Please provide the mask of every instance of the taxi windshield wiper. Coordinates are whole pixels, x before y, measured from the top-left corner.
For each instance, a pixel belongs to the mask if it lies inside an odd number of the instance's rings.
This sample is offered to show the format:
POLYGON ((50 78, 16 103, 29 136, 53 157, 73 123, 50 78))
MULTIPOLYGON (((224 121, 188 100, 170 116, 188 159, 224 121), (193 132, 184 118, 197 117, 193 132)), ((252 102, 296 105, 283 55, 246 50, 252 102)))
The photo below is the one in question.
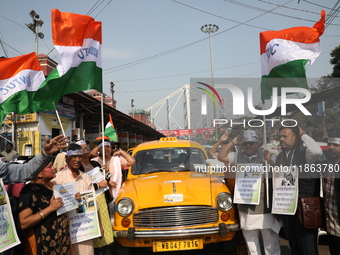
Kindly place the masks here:
POLYGON ((162 169, 164 170, 159 169, 161 170, 155 170, 148 172, 143 173, 146 174, 147 174, 159 172, 174 172, 172 170, 168 170, 162 169))

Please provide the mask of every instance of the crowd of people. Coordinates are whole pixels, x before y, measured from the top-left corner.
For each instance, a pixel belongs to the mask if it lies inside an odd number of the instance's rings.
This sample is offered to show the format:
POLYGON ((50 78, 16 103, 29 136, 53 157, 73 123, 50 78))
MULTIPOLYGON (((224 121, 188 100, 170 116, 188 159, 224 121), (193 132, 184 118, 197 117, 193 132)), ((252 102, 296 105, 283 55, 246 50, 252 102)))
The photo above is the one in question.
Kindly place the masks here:
MULTIPOLYGON (((106 249, 110 249, 114 241, 112 228, 114 207, 113 202, 122 184, 124 169, 135 164, 135 159, 128 153, 121 149, 118 142, 107 139, 103 139, 91 150, 85 140, 75 141, 68 145, 69 141, 62 134, 52 139, 46 138, 43 150, 26 164, 11 164, 0 161, 0 177, 5 184, 23 183, 29 181, 21 190, 17 209, 18 215, 18 224, 23 233, 22 241, 25 254, 75 254, 88 255, 104 253, 106 249), (57 215, 57 210, 64 205, 61 198, 55 198, 53 194, 53 186, 72 182, 76 182, 76 190, 75 199, 80 202, 84 199, 79 193, 86 191, 93 191, 107 187, 107 191, 96 196, 97 209, 101 236, 96 238, 72 244, 69 230, 70 226, 70 218, 67 213, 57 215), (87 173, 95 168, 100 168, 105 178, 99 182, 93 182, 87 173)), ((326 164, 334 169, 339 169, 340 155, 340 136, 328 138, 327 153, 327 162, 319 162, 322 151, 316 142, 299 127, 281 127, 279 131, 279 149, 270 150, 260 147, 260 142, 254 130, 245 130, 243 134, 229 139, 230 133, 225 133, 211 149, 209 153, 227 166, 240 164, 282 166, 300 166, 308 170, 310 165, 321 164, 326 164), (241 149, 235 150, 236 145, 241 149)), ((246 244, 248 254, 261 254, 261 248, 266 255, 281 254, 279 234, 282 229, 289 242, 291 254, 308 255, 318 254, 318 228, 306 228, 297 213, 288 215, 282 214, 273 214, 271 209, 273 185, 271 173, 266 178, 262 172, 258 204, 240 203, 236 205, 242 234, 246 244)), ((340 248, 340 219, 339 214, 340 202, 340 180, 338 171, 321 171, 319 178, 308 175, 306 170, 297 180, 289 180, 291 185, 297 184, 298 198, 323 196, 325 223, 324 229, 327 231, 330 254, 339 254, 340 248)), ((226 173, 226 185, 235 193, 235 173, 226 173)))
POLYGON ((16 247, 5 252, 4 254, 46 254, 69 254, 94 255, 104 254, 107 249, 111 250, 114 239, 112 227, 113 215, 113 202, 123 181, 122 170, 136 163, 134 158, 129 154, 120 148, 120 144, 116 141, 110 141, 106 136, 104 142, 100 141, 92 150, 84 140, 73 141, 68 145, 69 141, 62 134, 52 139, 46 138, 43 151, 27 163, 23 164, 13 164, 0 162, 0 176, 6 186, 16 183, 26 183, 21 189, 18 199, 18 207, 16 211, 18 220, 18 231, 22 233, 20 249, 16 247), (102 188, 108 188, 105 192, 98 194, 95 198, 100 230, 100 237, 72 244, 70 232, 70 217, 67 213, 57 214, 57 210, 64 205, 62 199, 54 197, 54 185, 60 185, 75 182, 76 186, 75 199, 81 204, 85 198, 80 196, 83 191, 95 191, 102 188), (87 173, 97 167, 105 177, 99 182, 93 181, 87 173))
MULTIPOLYGON (((225 133, 209 152, 213 156, 226 165, 247 164, 254 164, 278 166, 297 166, 303 172, 297 182, 298 198, 319 197, 323 194, 324 210, 322 214, 326 223, 324 227, 327 232, 330 255, 340 254, 340 220, 339 216, 340 202, 340 190, 338 174, 336 171, 318 171, 316 176, 311 175, 309 170, 318 165, 326 166, 330 169, 340 169, 334 166, 340 163, 340 137, 332 137, 328 139, 327 152, 328 162, 319 162, 322 151, 319 145, 299 127, 280 127, 279 132, 279 147, 274 154, 266 148, 260 149, 260 142, 254 130, 246 130, 243 134, 228 140, 230 133, 225 133), (235 145, 242 149, 238 152, 234 150, 235 145), (215 153, 219 145, 221 145, 220 153, 215 153), (323 187, 321 193, 319 187, 323 187)), ((310 255, 318 254, 318 228, 308 228, 303 225, 297 213, 288 215, 282 214, 272 214, 271 210, 273 189, 272 172, 269 172, 267 179, 262 172, 259 204, 237 204, 240 226, 247 248, 247 254, 261 254, 261 245, 266 255, 280 254, 279 233, 282 227, 285 235, 289 242, 291 254, 295 255, 310 255), (268 187, 269 192, 264 189, 268 187)), ((232 191, 235 186, 235 173, 226 172, 226 183, 232 191)))

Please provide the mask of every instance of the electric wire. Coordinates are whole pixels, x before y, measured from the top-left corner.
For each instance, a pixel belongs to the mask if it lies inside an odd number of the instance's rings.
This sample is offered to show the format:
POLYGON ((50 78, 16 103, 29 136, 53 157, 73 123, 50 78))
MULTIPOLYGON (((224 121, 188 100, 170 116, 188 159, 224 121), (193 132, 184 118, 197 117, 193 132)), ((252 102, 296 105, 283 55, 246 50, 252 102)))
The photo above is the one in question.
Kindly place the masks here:
POLYGON ((103 4, 105 0, 103 0, 94 8, 93 9, 89 15, 90 15, 99 7, 101 7, 99 6, 103 4))
POLYGON ((94 4, 86 14, 86 15, 90 15, 91 12, 98 3, 100 0, 97 0, 94 4))
POLYGON ((271 30, 271 29, 263 27, 253 25, 249 24, 244 24, 241 22, 231 19, 218 15, 212 13, 192 6, 178 1, 176 0, 171 0, 176 3, 187 7, 195 10, 212 16, 229 21, 234 23, 243 24, 243 25, 255 28, 258 28, 264 30, 271 30))
MULTIPOLYGON (((320 14, 319 12, 315 12, 307 10, 300 9, 286 6, 282 6, 282 8, 290 9, 291 10, 303 12, 315 14, 319 15, 320 14)), ((272 5, 279 5, 277 4, 263 0, 257 0, 257 1, 265 3, 272 5)), ((326 7, 323 6, 322 8, 330 10, 332 8, 326 7)))
POLYGON ((340 10, 340 6, 337 7, 338 3, 339 5, 340 0, 338 0, 336 4, 333 7, 331 11, 328 15, 325 21, 326 25, 325 23, 325 29, 332 23, 335 17, 336 17, 340 10))
POLYGON ((4 43, 4 38, 0 30, 0 43, 4 53, 6 57, 7 59, 8 57, 7 50, 4 43))
MULTIPOLYGON (((202 39, 176 48, 162 53, 157 54, 147 58, 142 59, 122 65, 111 68, 110 68, 103 70, 104 75, 114 72, 122 70, 139 64, 144 63, 149 61, 177 51, 193 45, 205 40, 209 39, 209 37, 202 39), (113 70, 111 69, 116 69, 117 70, 113 70), (113 71, 107 71, 111 70, 113 71)), ((220 32, 211 35, 211 37, 216 36, 231 30, 242 25, 246 24, 251 21, 256 19, 269 13, 276 9, 280 8, 280 6, 278 6, 259 15, 247 20, 248 21, 242 22, 238 22, 238 24, 220 32)), ((284 5, 285 5, 293 0, 290 0, 283 4, 284 5)), ((172 0, 176 2, 178 1, 174 0, 172 0)))
MULTIPOLYGON (((261 8, 246 4, 242 3, 232 0, 222 0, 224 1, 233 4, 241 6, 247 8, 260 11, 266 12, 266 9, 261 8)), ((302 18, 289 15, 283 14, 284 13, 271 12, 271 14, 273 14, 277 15, 294 19, 306 21, 315 23, 315 20, 311 20, 302 18)), ((340 26, 340 24, 331 24, 335 26, 340 26)), ((278 6, 280 6, 279 4, 278 6)))
MULTIPOLYGON (((187 73, 178 74, 174 74, 162 76, 155 77, 141 78, 125 80, 118 80, 114 82, 127 82, 145 80, 156 79, 174 77, 179 76, 183 76, 195 74, 202 73, 211 72, 211 70, 206 70, 202 71, 199 71, 187 73)), ((214 71, 218 71, 221 70, 234 68, 238 67, 242 67, 248 65, 258 64, 260 62, 258 61, 256 62, 249 63, 238 65, 225 67, 223 68, 218 68, 214 69, 214 71)), ((106 83, 110 83, 108 82, 103 82, 106 83)))
POLYGON ((329 8, 329 7, 318 4, 312 2, 307 0, 303 0, 303 2, 305 2, 319 7, 330 10, 332 8, 329 8))
POLYGON ((104 11, 104 9, 113 1, 111 0, 98 12, 98 13, 95 17, 95 18, 104 11))

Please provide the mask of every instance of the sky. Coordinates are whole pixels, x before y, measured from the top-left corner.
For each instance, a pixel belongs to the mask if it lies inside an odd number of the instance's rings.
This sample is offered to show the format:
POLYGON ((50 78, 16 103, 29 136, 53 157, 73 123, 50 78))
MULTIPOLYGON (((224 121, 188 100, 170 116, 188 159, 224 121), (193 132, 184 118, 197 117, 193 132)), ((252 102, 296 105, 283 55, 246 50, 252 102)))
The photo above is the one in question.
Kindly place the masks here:
MULTIPOLYGON (((58 52, 54 50, 51 35, 51 10, 55 8, 61 11, 88 15, 103 23, 103 41, 102 50, 103 72, 103 92, 111 96, 110 82, 114 82, 115 98, 117 102, 117 110, 127 114, 131 109, 131 99, 133 99, 135 109, 146 109, 168 96, 195 78, 211 78, 210 50, 208 34, 201 32, 200 27, 206 24, 216 24, 220 29, 211 36, 214 74, 214 78, 261 78, 261 67, 259 49, 259 33, 268 30, 279 30, 299 26, 312 27, 320 18, 320 12, 323 8, 328 14, 338 0, 279 0, 275 1, 263 0, 159 0, 126 0, 122 1, 106 0, 70 0, 48 1, 44 0, 18 1, 2 0, 2 6, 0 10, 0 38, 4 46, 0 48, 0 56, 7 54, 10 58, 35 51, 35 35, 24 25, 32 22, 29 12, 33 9, 45 23, 38 30, 46 35, 43 40, 39 40, 38 54, 46 54, 58 62, 58 52)), ((317 78, 332 73, 332 67, 329 63, 331 51, 340 44, 340 14, 338 14, 327 28, 321 38, 321 54, 312 65, 306 65, 307 78, 317 78)), ((258 86, 254 91, 260 91, 258 86)))

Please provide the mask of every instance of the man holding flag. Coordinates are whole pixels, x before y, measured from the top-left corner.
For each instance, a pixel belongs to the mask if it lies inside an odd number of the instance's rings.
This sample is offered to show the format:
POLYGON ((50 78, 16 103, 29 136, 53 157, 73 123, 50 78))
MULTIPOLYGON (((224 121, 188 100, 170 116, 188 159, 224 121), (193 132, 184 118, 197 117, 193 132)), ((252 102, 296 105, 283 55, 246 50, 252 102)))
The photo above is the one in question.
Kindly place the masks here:
MULTIPOLYGON (((261 94, 261 98, 263 102, 272 97, 272 88, 278 87, 278 96, 281 95, 280 87, 298 87, 308 89, 305 71, 305 63, 312 63, 318 57, 321 51, 320 41, 319 37, 323 34, 325 27, 325 11, 321 10, 321 19, 312 27, 295 27, 278 31, 268 31, 260 33, 260 45, 262 69, 261 94)), ((292 126, 280 128, 280 144, 282 151, 278 156, 276 163, 277 166, 303 166, 315 163, 319 158, 322 152, 320 148, 313 139, 306 135, 302 129, 297 127, 292 126), (307 147, 302 145, 303 142, 307 147)), ((307 255, 318 254, 317 241, 317 229, 308 229, 301 226, 296 215, 281 215, 281 219, 291 250, 291 254, 302 255, 307 255)), ((314 196, 319 196, 317 179, 309 178, 299 178, 298 183, 299 197, 314 196)))

